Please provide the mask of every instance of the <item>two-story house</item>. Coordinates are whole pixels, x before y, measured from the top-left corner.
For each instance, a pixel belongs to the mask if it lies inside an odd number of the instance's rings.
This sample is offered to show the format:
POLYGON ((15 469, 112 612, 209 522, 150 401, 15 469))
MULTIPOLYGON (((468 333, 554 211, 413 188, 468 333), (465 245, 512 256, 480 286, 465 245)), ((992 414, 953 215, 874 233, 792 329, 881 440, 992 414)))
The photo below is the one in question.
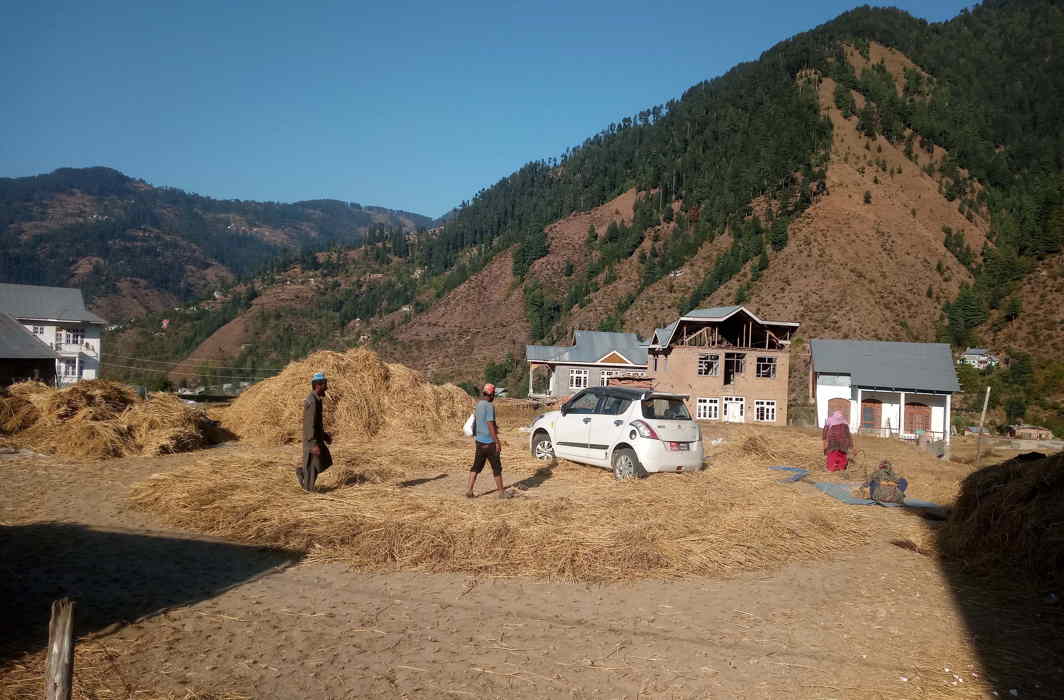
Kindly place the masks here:
POLYGON ((999 358, 987 349, 983 348, 968 348, 958 358, 958 363, 964 363, 981 370, 998 366, 1000 362, 999 358))
POLYGON ((101 333, 107 322, 86 309, 81 289, 0 283, 0 311, 17 320, 26 330, 56 353, 56 379, 61 383, 70 383, 85 379, 93 379, 98 376, 101 354, 101 333))
POLYGON ((656 390, 690 395, 689 411, 699 420, 786 425, 787 420, 788 388, 790 363, 789 348, 791 338, 801 325, 796 322, 764 321, 743 305, 692 310, 667 327, 657 329, 648 347, 648 367, 656 390))
POLYGON ((574 394, 587 387, 606 386, 612 377, 639 375, 645 376, 647 368, 647 349, 637 334, 629 333, 576 330, 573 335, 573 344, 568 346, 548 346, 526 345, 526 359, 529 364, 529 396, 541 398, 552 398, 574 394))

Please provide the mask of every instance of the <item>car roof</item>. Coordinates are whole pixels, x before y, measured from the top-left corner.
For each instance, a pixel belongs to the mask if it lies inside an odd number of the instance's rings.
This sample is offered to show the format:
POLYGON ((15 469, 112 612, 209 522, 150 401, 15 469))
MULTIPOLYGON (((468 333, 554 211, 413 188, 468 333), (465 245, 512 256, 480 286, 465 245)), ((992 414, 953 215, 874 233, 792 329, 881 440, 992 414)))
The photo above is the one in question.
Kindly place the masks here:
POLYGON ((668 398, 687 399, 686 395, 670 393, 657 392, 647 388, 609 387, 590 387, 585 392, 600 396, 609 396, 631 401, 640 401, 650 397, 661 398, 668 398))

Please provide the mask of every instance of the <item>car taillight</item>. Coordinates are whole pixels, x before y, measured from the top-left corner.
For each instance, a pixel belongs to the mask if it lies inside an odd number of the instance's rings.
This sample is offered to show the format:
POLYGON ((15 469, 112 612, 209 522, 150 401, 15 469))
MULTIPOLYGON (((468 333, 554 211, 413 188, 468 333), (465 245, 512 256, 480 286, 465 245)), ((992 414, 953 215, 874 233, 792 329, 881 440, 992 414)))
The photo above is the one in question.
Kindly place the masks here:
POLYGON ((655 431, 645 422, 641 420, 635 420, 630 425, 637 430, 640 437, 654 439, 659 439, 659 438, 655 431))

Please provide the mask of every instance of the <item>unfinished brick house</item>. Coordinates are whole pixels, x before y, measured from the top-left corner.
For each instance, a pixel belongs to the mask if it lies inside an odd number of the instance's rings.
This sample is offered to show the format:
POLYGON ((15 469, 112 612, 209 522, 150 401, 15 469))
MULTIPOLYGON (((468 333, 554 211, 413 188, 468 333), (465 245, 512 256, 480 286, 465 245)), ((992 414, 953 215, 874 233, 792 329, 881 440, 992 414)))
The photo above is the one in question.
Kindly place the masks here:
POLYGON ((785 425, 787 421, 788 384, 790 365, 789 351, 790 339, 800 326, 797 322, 764 321, 743 305, 692 310, 665 328, 657 329, 648 346, 648 370, 653 377, 655 390, 690 395, 688 410, 698 420, 785 425))

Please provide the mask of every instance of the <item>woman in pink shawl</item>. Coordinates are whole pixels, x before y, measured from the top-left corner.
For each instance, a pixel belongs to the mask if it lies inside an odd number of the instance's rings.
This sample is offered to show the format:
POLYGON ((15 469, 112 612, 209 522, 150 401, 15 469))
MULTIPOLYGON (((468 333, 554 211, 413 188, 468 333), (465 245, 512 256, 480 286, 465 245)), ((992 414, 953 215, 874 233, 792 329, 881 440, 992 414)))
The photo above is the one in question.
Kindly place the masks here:
POLYGON ((853 447, 853 443, 850 428, 841 411, 837 410, 825 421, 822 436, 823 445, 826 458, 826 470, 831 471, 842 471, 847 468, 848 460, 847 454, 853 447))

